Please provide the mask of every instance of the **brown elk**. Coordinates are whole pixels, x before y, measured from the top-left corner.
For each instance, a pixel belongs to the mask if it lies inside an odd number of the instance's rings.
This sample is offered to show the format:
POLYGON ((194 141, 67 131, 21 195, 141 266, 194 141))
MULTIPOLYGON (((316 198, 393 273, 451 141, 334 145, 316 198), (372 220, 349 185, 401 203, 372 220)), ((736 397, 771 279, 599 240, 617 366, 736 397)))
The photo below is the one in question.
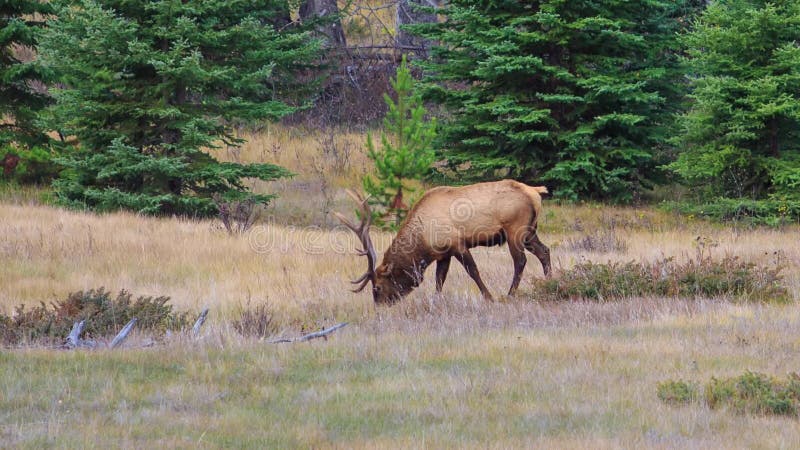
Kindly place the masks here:
POLYGON ((471 247, 501 245, 507 241, 514 265, 514 275, 508 294, 513 295, 518 287, 526 262, 525 250, 532 252, 541 262, 545 276, 551 276, 550 250, 537 237, 537 223, 542 207, 541 194, 548 192, 544 186, 531 187, 512 179, 457 187, 439 187, 428 190, 409 212, 380 264, 376 266, 377 256, 369 235, 372 215, 367 200, 359 194, 348 191, 361 209, 361 221, 358 226, 337 212, 337 217, 358 236, 363 247, 358 253, 368 258, 368 270, 352 283, 358 285, 354 292, 361 292, 371 281, 375 303, 394 303, 422 283, 424 271, 432 262, 436 262, 436 290, 440 293, 453 257, 461 263, 487 300, 492 300, 492 296, 482 281, 470 251, 471 247))

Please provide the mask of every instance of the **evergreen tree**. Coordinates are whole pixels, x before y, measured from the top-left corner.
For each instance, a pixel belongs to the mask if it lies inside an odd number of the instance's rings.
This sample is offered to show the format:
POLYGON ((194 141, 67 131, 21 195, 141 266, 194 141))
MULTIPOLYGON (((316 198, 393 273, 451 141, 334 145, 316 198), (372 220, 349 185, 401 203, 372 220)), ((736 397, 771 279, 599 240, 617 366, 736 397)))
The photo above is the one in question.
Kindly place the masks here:
POLYGON ((124 208, 151 214, 210 215, 216 211, 212 196, 219 194, 223 200, 251 199, 265 203, 272 196, 251 194, 245 187, 243 178, 269 180, 289 174, 285 169, 269 164, 220 163, 206 151, 221 145, 239 145, 242 141, 234 136, 233 125, 244 122, 277 119, 294 111, 291 94, 299 85, 294 76, 316 56, 320 44, 304 31, 285 25, 286 1, 203 0, 199 1, 154 0, 138 2, 119 0, 61 2, 57 18, 43 35, 40 48, 43 63, 60 75, 64 88, 53 91, 58 102, 50 110, 45 122, 65 135, 75 136, 81 145, 72 157, 62 162, 67 168, 54 186, 59 199, 65 204, 104 211, 124 208))
POLYGON ((610 198, 627 200, 659 174, 657 169, 669 154, 666 144, 671 115, 680 104, 683 83, 678 65, 676 34, 703 2, 694 1, 662 1, 572 0, 521 1, 453 0, 438 12, 447 17, 442 23, 409 26, 418 34, 437 41, 432 62, 424 65, 431 81, 426 96, 446 106, 454 117, 440 132, 440 147, 460 180, 511 177, 534 183, 548 182, 558 196, 570 198, 610 198))
POLYGON ((375 179, 367 174, 363 180, 364 189, 371 197, 372 203, 378 205, 383 211, 376 211, 376 223, 391 228, 397 228, 405 217, 409 207, 404 201, 404 192, 409 193, 415 191, 408 181, 419 180, 429 172, 435 158, 435 153, 431 145, 436 133, 436 119, 427 122, 425 118, 426 112, 419 94, 415 91, 415 82, 404 56, 394 79, 390 80, 397 98, 396 103, 388 94, 383 95, 388 108, 384 124, 385 131, 381 135, 381 149, 376 148, 369 134, 367 139, 368 155, 375 163, 375 179), (394 215, 394 224, 386 220, 388 215, 394 215))
POLYGON ((713 2, 698 21, 694 30, 685 37, 689 57, 688 62, 693 81, 692 108, 681 118, 682 132, 677 143, 685 150, 670 167, 695 186, 701 187, 698 191, 707 198, 716 196, 759 199, 769 196, 800 200, 800 36, 800 0, 772 2, 749 0, 732 0, 723 2, 713 2))
POLYGON ((34 123, 37 111, 47 104, 48 98, 43 91, 43 81, 47 76, 32 59, 37 42, 37 35, 44 22, 43 15, 52 12, 49 3, 33 0, 12 0, 0 2, 0 148, 13 143, 17 147, 26 147, 46 141, 46 137, 34 123))

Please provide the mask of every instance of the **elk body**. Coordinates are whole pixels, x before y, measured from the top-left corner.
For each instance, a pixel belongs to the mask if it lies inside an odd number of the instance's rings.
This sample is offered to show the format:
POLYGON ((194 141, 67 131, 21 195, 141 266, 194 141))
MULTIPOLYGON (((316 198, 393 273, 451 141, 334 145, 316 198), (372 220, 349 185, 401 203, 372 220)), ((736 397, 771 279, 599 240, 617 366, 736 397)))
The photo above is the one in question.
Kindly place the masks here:
POLYGON ((366 198, 354 192, 348 192, 360 204, 362 220, 358 227, 339 213, 336 217, 357 234, 364 248, 358 253, 368 258, 367 272, 352 283, 359 285, 354 292, 359 292, 372 282, 374 300, 378 303, 392 303, 406 295, 421 283, 426 268, 436 261, 436 291, 441 292, 452 258, 460 262, 488 301, 493 297, 484 284, 470 251, 472 247, 501 245, 507 242, 514 266, 514 275, 508 294, 513 295, 517 289, 527 260, 525 250, 532 252, 541 262, 546 277, 551 273, 550 251, 537 237, 537 223, 542 207, 541 193, 548 193, 544 186, 531 187, 512 179, 457 187, 439 187, 428 190, 410 211, 379 266, 369 234, 371 214, 366 198))

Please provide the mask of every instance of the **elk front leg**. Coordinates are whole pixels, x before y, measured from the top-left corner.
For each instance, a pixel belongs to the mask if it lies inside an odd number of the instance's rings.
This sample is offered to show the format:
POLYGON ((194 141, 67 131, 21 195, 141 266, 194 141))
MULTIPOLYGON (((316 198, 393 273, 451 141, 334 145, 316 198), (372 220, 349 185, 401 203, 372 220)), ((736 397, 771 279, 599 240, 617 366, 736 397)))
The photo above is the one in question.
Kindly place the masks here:
POLYGON ((447 257, 437 261, 436 272, 436 292, 439 293, 442 291, 442 288, 448 273, 451 257, 447 257))
POLYGON ((481 280, 478 269, 472 256, 468 249, 462 253, 454 255, 456 258, 464 267, 469 276, 475 281, 485 299, 489 301, 493 301, 493 297, 481 280))

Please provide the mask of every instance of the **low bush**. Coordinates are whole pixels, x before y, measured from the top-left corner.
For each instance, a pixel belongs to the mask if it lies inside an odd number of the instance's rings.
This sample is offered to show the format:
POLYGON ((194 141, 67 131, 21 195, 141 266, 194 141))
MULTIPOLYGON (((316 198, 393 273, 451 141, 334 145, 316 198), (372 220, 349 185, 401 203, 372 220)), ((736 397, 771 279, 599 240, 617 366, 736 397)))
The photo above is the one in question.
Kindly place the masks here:
POLYGON ((694 383, 687 382, 680 380, 677 381, 669 380, 658 384, 657 389, 658 398, 667 403, 675 405, 686 404, 698 401, 700 397, 698 386, 694 383))
POLYGON ((738 377, 723 379, 712 378, 706 387, 705 394, 707 404, 712 408, 727 406, 741 413, 766 414, 797 416, 800 409, 800 375, 791 373, 785 381, 760 373, 747 372, 738 377))
POLYGON ((586 262, 578 264, 555 278, 534 281, 532 294, 535 299, 552 301, 573 299, 608 300, 650 295, 669 297, 706 297, 723 296, 750 301, 773 302, 786 302, 789 298, 788 289, 782 284, 781 267, 759 267, 752 263, 743 261, 736 256, 727 256, 719 261, 704 257, 678 263, 672 258, 666 258, 650 263, 635 262, 617 263, 612 262, 604 263, 586 262))
POLYGON ((133 316, 138 319, 137 328, 159 336, 169 330, 179 330, 191 326, 191 317, 189 312, 176 313, 168 302, 170 297, 139 297, 134 300, 131 294, 123 290, 114 297, 102 288, 72 293, 65 299, 48 305, 43 302, 38 306, 27 308, 23 305, 18 306, 11 317, 0 315, 0 337, 3 345, 17 345, 21 343, 55 343, 63 341, 69 333, 74 323, 83 320, 87 321, 84 330, 86 336, 95 337, 115 335, 133 316))
MULTIPOLYGON (((800 410, 800 375, 794 373, 789 375, 786 380, 780 380, 772 376, 748 371, 737 377, 721 379, 714 377, 705 386, 704 401, 710 408, 715 409, 727 407, 739 413, 766 415, 781 415, 797 417, 800 410)), ((684 404, 700 399, 696 384, 669 380, 658 384, 657 395, 663 401, 670 404, 684 404)))

